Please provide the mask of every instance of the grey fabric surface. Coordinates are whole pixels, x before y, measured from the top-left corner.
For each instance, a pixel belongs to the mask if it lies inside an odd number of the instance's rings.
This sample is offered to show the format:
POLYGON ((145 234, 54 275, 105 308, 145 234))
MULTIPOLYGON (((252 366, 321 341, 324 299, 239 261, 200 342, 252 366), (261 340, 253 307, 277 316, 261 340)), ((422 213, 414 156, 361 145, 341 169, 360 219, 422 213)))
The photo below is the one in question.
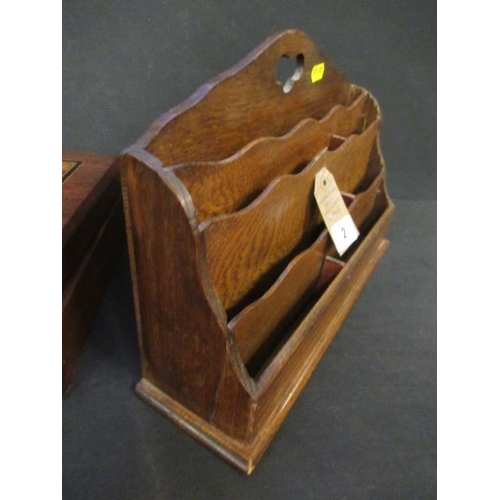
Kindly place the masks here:
POLYGON ((391 245, 258 466, 250 478, 236 471, 208 451, 136 397, 132 386, 141 377, 130 281, 126 255, 117 263, 115 272, 79 364, 72 391, 63 403, 63 498, 68 499, 176 499, 259 499, 430 499, 436 497, 436 201, 396 200, 396 216, 390 233, 391 245))

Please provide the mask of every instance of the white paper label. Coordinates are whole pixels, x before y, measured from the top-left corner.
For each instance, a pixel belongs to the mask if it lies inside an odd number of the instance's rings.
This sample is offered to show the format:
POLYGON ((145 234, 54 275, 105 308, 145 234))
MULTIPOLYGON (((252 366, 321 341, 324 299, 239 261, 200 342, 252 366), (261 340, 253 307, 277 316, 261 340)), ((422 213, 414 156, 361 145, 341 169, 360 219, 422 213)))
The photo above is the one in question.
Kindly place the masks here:
POLYGON ((359 236, 359 232, 347 208, 333 175, 329 172, 327 168, 323 167, 315 176, 315 184, 314 193, 318 206, 330 235, 340 256, 346 251, 359 236))
POLYGON ((332 225, 329 230, 339 255, 343 254, 359 236, 359 232, 357 229, 351 216, 348 214, 332 225))

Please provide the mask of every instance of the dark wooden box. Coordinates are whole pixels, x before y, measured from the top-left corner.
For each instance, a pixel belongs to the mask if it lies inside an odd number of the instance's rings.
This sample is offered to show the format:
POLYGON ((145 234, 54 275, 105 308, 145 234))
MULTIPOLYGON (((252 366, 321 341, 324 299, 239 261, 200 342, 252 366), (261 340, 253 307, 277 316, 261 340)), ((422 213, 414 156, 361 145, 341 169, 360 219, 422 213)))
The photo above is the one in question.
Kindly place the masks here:
POLYGON ((63 395, 69 391, 79 354, 107 285, 114 262, 125 243, 125 236, 119 178, 119 173, 114 156, 83 152, 63 152, 62 159, 62 331, 62 363, 63 395))

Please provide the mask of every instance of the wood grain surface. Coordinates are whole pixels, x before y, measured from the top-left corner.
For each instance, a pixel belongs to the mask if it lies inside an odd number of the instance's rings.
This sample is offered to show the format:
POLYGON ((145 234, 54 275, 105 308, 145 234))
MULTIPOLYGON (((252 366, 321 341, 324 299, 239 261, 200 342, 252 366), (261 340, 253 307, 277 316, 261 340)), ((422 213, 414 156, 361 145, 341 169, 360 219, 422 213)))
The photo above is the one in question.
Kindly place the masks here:
MULTIPOLYGON (((289 326, 296 313, 314 291, 319 288, 323 289, 336 274, 325 272, 319 284, 326 258, 330 259, 327 265, 340 272, 339 266, 330 264, 339 256, 325 228, 313 244, 294 258, 269 289, 259 298, 249 305, 229 322, 228 327, 233 332, 240 354, 246 363, 257 351, 261 345, 267 341, 270 336, 279 337, 277 330, 285 331, 289 326), (325 276, 329 274, 329 281, 325 276)), ((357 227, 366 227, 365 220, 369 219, 379 193, 385 196, 383 188, 383 177, 381 174, 366 191, 356 196, 350 205, 349 211, 357 227)))
POLYGON ((63 167, 62 198, 62 375, 63 395, 68 394, 77 365, 78 358, 107 285, 113 266, 113 262, 124 248, 125 242, 125 232, 121 202, 118 164, 113 163, 117 157, 95 153, 73 151, 62 153, 63 167))
POLYGON ((309 241, 322 221, 314 199, 313 192, 315 174, 325 166, 334 175, 340 190, 352 192, 365 175, 365 168, 379 128, 379 121, 374 121, 363 134, 350 136, 343 144, 334 151, 324 150, 299 174, 282 176, 274 180, 268 187, 251 205, 236 213, 224 215, 205 221, 200 227, 204 238, 208 267, 214 287, 224 308, 229 311, 237 305, 240 309, 250 302, 274 281, 283 268, 283 260, 300 251, 309 241))
POLYGON ((176 175, 183 182, 190 194, 196 210, 197 219, 199 223, 210 217, 239 210, 252 201, 278 176, 295 173, 305 167, 317 153, 328 146, 332 135, 346 136, 361 132, 366 125, 366 116, 367 94, 363 91, 350 107, 335 105, 323 119, 308 118, 302 121, 287 134, 280 137, 266 137, 255 140, 235 155, 225 160, 217 162, 200 162, 181 165, 173 168, 176 175), (254 168, 257 163, 260 167, 254 168))
POLYGON ((285 134, 301 120, 308 117, 322 119, 335 104, 350 105, 352 98, 351 93, 352 89, 344 75, 328 62, 325 56, 305 34, 296 30, 289 30, 270 37, 239 63, 204 85, 189 99, 159 118, 136 144, 156 156, 165 166, 192 161, 214 161, 229 157, 254 139, 265 136, 279 136, 285 134), (282 85, 275 77, 276 66, 282 56, 294 58, 303 55, 303 65, 300 79, 296 82, 290 92, 285 93, 282 85), (310 78, 312 67, 321 62, 325 62, 325 70, 321 81, 312 83, 310 78))

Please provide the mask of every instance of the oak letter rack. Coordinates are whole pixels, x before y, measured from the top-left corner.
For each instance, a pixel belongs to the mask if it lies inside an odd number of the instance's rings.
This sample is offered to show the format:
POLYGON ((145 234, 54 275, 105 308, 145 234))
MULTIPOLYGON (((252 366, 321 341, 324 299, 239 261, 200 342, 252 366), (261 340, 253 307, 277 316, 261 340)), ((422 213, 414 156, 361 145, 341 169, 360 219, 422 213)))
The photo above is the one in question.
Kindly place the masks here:
POLYGON ((139 140, 119 157, 143 376, 135 389, 144 400, 236 467, 250 473, 262 455, 332 339, 389 243, 385 236, 394 208, 386 192, 384 164, 379 147, 380 109, 369 92, 349 82, 303 32, 289 30, 271 37, 235 66, 204 85, 186 101, 159 117, 139 140), (313 196, 315 174, 325 166, 332 172, 361 236, 340 258, 327 232, 313 196), (278 81, 275 68, 283 56, 295 64, 291 77, 278 81))

